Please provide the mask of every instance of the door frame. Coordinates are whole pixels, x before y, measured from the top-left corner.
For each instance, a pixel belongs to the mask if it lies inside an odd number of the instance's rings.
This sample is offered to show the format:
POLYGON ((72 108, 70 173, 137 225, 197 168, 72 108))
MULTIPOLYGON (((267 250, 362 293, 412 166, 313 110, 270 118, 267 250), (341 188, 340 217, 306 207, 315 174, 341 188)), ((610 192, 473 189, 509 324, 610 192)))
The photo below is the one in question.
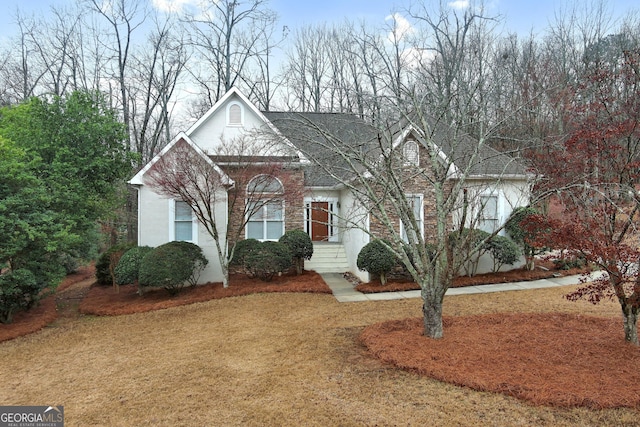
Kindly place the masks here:
POLYGON ((338 214, 339 214, 339 197, 304 197, 304 230, 311 236, 311 224, 310 211, 312 202, 328 202, 329 206, 328 242, 339 242, 338 214))

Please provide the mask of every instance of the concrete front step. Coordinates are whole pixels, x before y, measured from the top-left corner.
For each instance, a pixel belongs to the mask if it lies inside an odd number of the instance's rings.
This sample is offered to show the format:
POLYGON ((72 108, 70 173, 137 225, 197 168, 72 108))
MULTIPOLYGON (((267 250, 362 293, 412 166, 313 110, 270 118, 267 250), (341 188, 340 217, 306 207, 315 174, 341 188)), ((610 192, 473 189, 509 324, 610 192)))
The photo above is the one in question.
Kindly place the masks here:
POLYGON ((349 265, 346 256, 346 252, 343 245, 338 243, 325 243, 321 244, 314 244, 314 252, 312 258, 305 262, 305 269, 309 270, 313 270, 319 273, 343 273, 349 271, 349 265))

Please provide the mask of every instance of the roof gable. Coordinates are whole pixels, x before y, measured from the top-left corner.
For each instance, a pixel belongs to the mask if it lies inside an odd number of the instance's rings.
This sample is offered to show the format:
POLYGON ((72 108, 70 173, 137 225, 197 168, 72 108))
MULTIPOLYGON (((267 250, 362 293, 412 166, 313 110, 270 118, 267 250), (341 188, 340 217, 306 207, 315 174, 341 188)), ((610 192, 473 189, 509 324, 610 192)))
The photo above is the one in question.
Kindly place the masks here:
POLYGON ((259 156, 267 156, 282 155, 284 151, 289 155, 296 155, 302 162, 306 161, 304 155, 291 144, 287 137, 281 134, 269 119, 244 95, 237 88, 233 87, 187 130, 186 134, 207 153, 214 155, 230 151, 228 147, 241 148, 242 152, 234 153, 238 155, 259 156), (266 141, 267 135, 273 135, 274 133, 280 136, 277 140, 270 137, 266 141), (235 105, 240 106, 241 112, 235 109, 235 105), (243 117, 238 124, 239 117, 243 117), (233 106, 234 111, 230 112, 233 106))
POLYGON ((226 107, 227 103, 235 98, 239 102, 241 103, 243 107, 247 109, 256 116, 261 119, 264 124, 268 122, 267 118, 256 108, 254 104, 235 87, 233 87, 223 95, 215 104, 186 131, 186 135, 191 136, 195 133, 216 114, 224 113, 224 107, 226 107))
POLYGON ((217 172, 220 177, 221 181, 224 185, 232 186, 235 182, 211 160, 208 155, 193 142, 190 137, 183 132, 181 132, 168 144, 131 179, 127 182, 132 185, 144 185, 144 176, 159 160, 176 146, 180 141, 184 142, 200 156, 217 172))

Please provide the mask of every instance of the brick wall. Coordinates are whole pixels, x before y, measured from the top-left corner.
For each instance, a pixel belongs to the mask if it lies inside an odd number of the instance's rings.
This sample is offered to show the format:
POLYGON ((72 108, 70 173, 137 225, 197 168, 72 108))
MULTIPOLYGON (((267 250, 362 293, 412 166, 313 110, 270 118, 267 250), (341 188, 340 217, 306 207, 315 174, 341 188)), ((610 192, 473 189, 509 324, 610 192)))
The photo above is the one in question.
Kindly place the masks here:
POLYGON ((235 188, 229 191, 229 219, 230 235, 234 240, 237 232, 240 240, 244 239, 245 231, 243 226, 245 206, 247 196, 246 191, 248 183, 253 177, 263 174, 271 175, 279 179, 284 188, 284 201, 285 209, 284 213, 285 225, 285 231, 296 229, 303 229, 304 189, 304 175, 302 169, 296 165, 276 164, 244 166, 220 166, 235 182, 235 188))

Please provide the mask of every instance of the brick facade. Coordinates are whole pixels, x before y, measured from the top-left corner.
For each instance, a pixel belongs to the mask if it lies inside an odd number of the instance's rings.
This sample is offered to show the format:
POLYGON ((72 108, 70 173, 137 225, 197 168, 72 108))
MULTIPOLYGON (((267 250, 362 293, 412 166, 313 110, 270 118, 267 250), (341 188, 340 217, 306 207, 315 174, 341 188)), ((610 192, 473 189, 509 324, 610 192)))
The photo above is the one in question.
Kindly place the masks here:
MULTIPOLYGON (((415 166, 407 165, 402 166, 406 171, 407 178, 403 179, 404 187, 404 193, 408 195, 417 195, 421 194, 423 197, 423 204, 422 208, 424 224, 423 225, 425 242, 434 240, 429 236, 435 236, 437 232, 437 220, 435 192, 434 185, 429 181, 433 178, 430 161, 429 154, 425 148, 421 145, 419 151, 419 164, 423 172, 420 175, 415 173, 415 166)), ((389 229, 383 224, 373 215, 371 215, 370 222, 370 229, 373 235, 382 238, 389 238, 389 229)), ((396 216, 392 218, 394 230, 400 233, 400 219, 396 216)), ((450 194, 453 184, 451 181, 445 182, 445 194, 450 194)), ((392 214, 395 210, 390 202, 385 204, 385 209, 392 214)), ((451 228, 452 218, 449 218, 448 228, 451 228)))
POLYGON ((244 221, 245 205, 247 201, 247 187, 252 178, 261 175, 269 175, 278 179, 282 184, 284 191, 282 198, 284 202, 284 221, 285 231, 296 229, 303 229, 304 213, 304 171, 296 164, 270 164, 266 165, 237 166, 229 165, 219 165, 235 182, 235 188, 229 191, 229 222, 230 236, 233 241, 237 235, 240 241, 245 238, 245 229, 241 226, 244 221))

